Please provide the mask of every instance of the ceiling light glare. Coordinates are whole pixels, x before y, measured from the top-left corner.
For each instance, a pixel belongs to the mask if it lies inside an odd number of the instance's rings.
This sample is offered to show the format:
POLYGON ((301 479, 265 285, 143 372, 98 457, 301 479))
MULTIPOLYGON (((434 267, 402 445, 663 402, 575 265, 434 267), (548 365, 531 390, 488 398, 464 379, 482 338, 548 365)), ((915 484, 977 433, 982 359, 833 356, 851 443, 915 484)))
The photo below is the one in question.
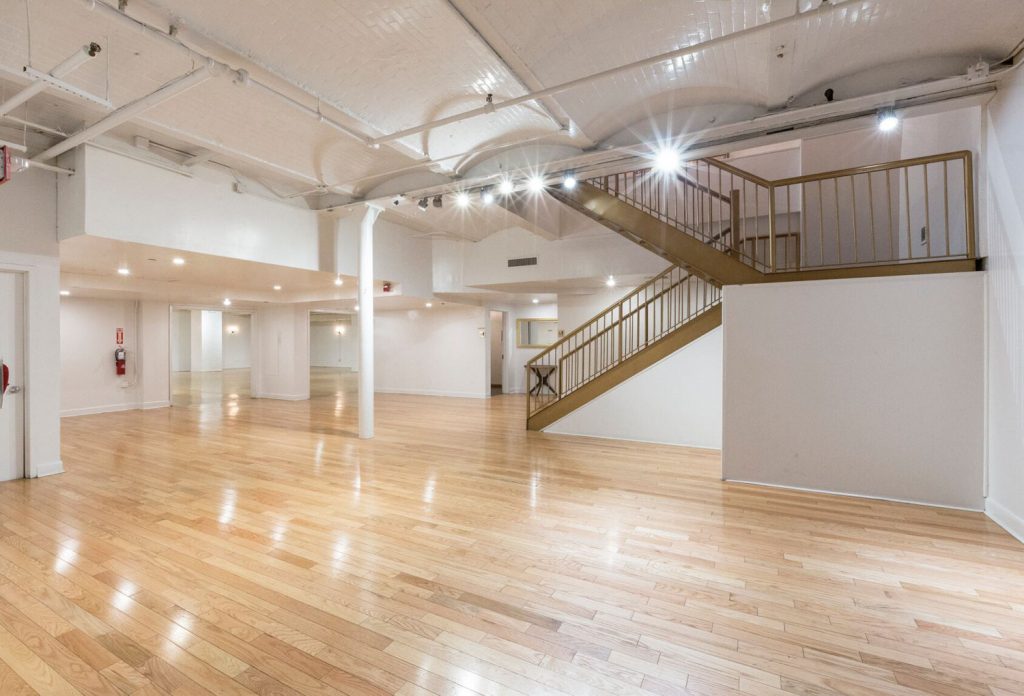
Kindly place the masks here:
POLYGON ((680 154, 675 148, 669 147, 663 147, 656 153, 654 164, 656 170, 665 173, 673 172, 677 171, 680 165, 680 154))
POLYGON ((489 205, 493 203, 495 199, 493 192, 489 189, 484 189, 481 193, 481 200, 484 205, 489 205))
POLYGON ((337 277, 336 277, 334 281, 334 285, 339 287, 343 285, 343 279, 339 276, 337 277))
POLYGON ((533 304, 537 304, 539 303, 539 299, 537 298, 533 298, 532 301, 533 304))
POLYGON ((122 276, 126 276, 130 275, 131 272, 129 268, 125 267, 121 267, 117 269, 117 273, 122 276))
POLYGON ((181 266, 185 265, 185 259, 181 257, 176 257, 172 259, 172 261, 173 265, 177 266, 181 266))
POLYGON ((893 109, 883 109, 878 112, 878 127, 881 132, 890 132, 896 129, 900 122, 898 117, 893 109))
POLYGON ((223 301, 223 305, 226 306, 231 306, 232 302, 229 298, 225 298, 223 301))
POLYGON ((567 190, 572 190, 576 188, 578 182, 576 178, 573 174, 566 174, 562 180, 562 187, 567 190))
POLYGON ((59 292, 60 296, 66 297, 71 295, 70 291, 66 290, 62 290, 59 292))
POLYGON ((431 308, 433 307, 433 303, 431 302, 426 302, 425 305, 426 308, 431 308))
POLYGON ((463 208, 468 207, 470 203, 470 199, 469 194, 463 191, 464 192, 458 192, 455 197, 455 201, 458 207, 463 208))
POLYGON ((505 179, 500 182, 498 188, 499 193, 503 195, 510 195, 514 190, 514 186, 511 180, 505 179))
POLYGON ((283 288, 282 287, 281 285, 274 285, 272 290, 279 291, 283 288))
POLYGON ((616 283, 615 277, 610 275, 605 282, 606 287, 615 287, 616 283))
POLYGON ((527 186, 528 190, 532 193, 537 193, 541 192, 544 188, 544 180, 539 176, 533 176, 528 179, 527 186))

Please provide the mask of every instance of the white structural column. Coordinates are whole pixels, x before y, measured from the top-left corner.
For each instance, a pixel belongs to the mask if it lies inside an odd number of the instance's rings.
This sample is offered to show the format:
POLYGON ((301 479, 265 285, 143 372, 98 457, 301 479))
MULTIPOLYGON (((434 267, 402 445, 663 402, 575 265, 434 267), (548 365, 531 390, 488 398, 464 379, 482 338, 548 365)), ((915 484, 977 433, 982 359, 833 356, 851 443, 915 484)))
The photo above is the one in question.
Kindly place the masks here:
POLYGON ((359 438, 364 439, 372 438, 374 434, 374 324, 373 231, 374 224, 382 209, 372 204, 368 204, 360 229, 358 276, 359 336, 359 438))

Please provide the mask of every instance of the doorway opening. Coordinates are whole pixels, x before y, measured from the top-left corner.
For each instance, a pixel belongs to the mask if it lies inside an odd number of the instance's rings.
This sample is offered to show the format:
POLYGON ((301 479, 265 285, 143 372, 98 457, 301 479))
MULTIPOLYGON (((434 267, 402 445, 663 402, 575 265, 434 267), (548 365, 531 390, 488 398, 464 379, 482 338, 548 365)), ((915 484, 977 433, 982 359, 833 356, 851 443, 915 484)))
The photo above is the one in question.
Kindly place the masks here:
POLYGON ((356 404, 358 392, 358 360, 359 350, 358 325, 353 314, 334 312, 311 311, 309 333, 310 398, 331 396, 337 398, 339 407, 356 404))
POLYGON ((0 394, 0 481, 25 478, 25 419, 26 415, 24 390, 25 382, 25 310, 23 273, 0 272, 0 352, 0 364, 6 367, 6 385, 6 392, 0 394))
POLYGON ((491 396, 499 395, 505 393, 506 320, 506 312, 491 309, 489 313, 489 358, 490 392, 491 396))
POLYGON ((249 398, 253 395, 252 361, 254 336, 252 312, 237 312, 192 308, 173 307, 171 313, 171 339, 170 360, 171 406, 184 406, 249 398))

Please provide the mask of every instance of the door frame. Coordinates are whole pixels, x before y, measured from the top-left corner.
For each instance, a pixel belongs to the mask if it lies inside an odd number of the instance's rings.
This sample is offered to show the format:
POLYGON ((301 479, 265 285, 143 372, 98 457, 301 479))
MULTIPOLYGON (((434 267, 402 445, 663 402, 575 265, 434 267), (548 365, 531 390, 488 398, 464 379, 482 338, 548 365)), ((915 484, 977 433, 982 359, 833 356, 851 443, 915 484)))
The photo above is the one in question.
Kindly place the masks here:
POLYGON ((30 369, 29 362, 28 341, 30 314, 28 310, 29 299, 28 294, 28 272, 21 268, 7 264, 0 263, 0 273, 8 274, 14 277, 17 284, 16 297, 20 294, 20 310, 21 315, 20 328, 20 343, 18 355, 20 372, 18 379, 20 383, 21 414, 21 480, 32 477, 29 446, 30 422, 29 416, 31 392, 29 375, 30 369))

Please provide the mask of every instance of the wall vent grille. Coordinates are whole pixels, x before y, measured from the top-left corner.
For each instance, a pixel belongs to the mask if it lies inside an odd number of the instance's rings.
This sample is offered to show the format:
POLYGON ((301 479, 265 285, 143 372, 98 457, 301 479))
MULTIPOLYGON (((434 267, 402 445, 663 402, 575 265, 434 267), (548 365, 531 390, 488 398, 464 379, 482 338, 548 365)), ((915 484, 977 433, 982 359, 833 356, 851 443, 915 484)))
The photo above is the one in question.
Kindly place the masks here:
POLYGON ((524 257, 522 258, 508 259, 507 264, 508 267, 534 266, 538 263, 537 257, 524 257))

